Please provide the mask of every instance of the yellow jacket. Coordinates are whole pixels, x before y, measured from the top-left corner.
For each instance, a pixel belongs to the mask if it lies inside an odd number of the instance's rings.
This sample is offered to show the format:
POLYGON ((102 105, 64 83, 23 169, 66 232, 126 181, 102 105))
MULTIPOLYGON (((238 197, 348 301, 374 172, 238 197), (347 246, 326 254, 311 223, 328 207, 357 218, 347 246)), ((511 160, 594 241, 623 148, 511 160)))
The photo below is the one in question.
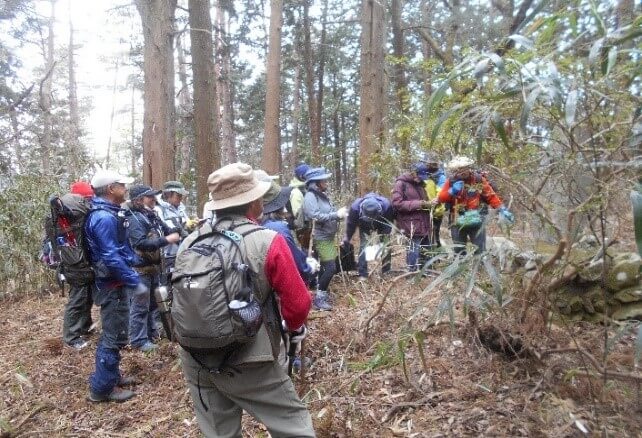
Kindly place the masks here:
MULTIPOLYGON (((439 189, 435 182, 429 178, 424 183, 424 187, 429 200, 432 200, 438 197, 439 189)), ((445 204, 438 204, 434 207, 433 214, 433 218, 442 218, 445 212, 445 204)))

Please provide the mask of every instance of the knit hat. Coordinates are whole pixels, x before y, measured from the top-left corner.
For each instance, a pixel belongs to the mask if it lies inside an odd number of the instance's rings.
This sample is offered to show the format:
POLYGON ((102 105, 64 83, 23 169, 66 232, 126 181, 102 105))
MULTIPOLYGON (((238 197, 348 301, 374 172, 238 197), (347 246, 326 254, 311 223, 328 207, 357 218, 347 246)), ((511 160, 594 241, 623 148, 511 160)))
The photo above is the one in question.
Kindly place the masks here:
POLYGON ((225 166, 210 174, 208 178, 207 183, 217 210, 247 204, 263 196, 271 188, 271 183, 259 180, 256 176, 254 171, 248 164, 237 162, 225 166))
POLYGON ((423 181, 427 180, 429 176, 429 170, 427 165, 423 162, 418 162, 413 165, 413 169, 419 178, 423 181))
POLYGON ((89 182, 83 181, 77 181, 72 183, 70 187, 70 193, 79 195, 84 197, 89 198, 94 196, 94 192, 89 182))
POLYGON ((152 189, 150 186, 144 185, 135 185, 129 188, 129 192, 130 196, 130 200, 134 200, 146 196, 153 197, 161 193, 161 191, 152 189))

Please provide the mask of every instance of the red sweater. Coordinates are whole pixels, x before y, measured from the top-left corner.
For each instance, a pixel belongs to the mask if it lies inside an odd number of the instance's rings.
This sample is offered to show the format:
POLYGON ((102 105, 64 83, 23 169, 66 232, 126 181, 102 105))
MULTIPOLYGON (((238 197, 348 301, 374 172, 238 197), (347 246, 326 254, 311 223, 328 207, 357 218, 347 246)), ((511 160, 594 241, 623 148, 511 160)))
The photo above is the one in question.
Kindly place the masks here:
POLYGON ((284 238, 280 235, 276 235, 271 244, 267 254, 265 265, 265 273, 268 281, 280 299, 281 314, 290 330, 295 330, 299 328, 304 324, 311 306, 311 296, 303 280, 300 275, 290 250, 284 238))

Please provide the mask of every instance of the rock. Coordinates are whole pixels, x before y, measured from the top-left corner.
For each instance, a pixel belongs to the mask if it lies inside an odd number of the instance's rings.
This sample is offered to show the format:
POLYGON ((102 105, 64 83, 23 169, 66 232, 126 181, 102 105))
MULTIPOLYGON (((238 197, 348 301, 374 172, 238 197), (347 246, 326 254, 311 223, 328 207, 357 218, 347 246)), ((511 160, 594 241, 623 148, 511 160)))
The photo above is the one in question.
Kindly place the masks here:
POLYGON ((514 260, 520 251, 517 245, 507 238, 499 236, 492 236, 488 241, 488 250, 492 256, 496 257, 499 261, 500 270, 503 271, 514 272, 517 266, 514 260))
POLYGON ((613 259, 612 266, 607 275, 606 285, 609 290, 618 291, 627 288, 627 287, 637 285, 640 278, 640 268, 642 265, 642 259, 637 253, 622 253, 617 255, 613 259))
POLYGON ((578 273, 580 279, 586 282, 596 282, 600 280, 602 273, 602 269, 604 262, 603 258, 598 260, 592 261, 587 265, 581 268, 578 273))
POLYGON ((573 246, 577 246, 588 249, 595 248, 596 248, 600 246, 600 242, 596 236, 592 235, 585 235, 573 246))
POLYGON ((620 291, 614 294, 615 299, 622 303, 641 302, 642 300, 642 284, 637 286, 631 287, 620 291))
POLYGON ((616 311, 612 314, 612 318, 616 320, 638 319, 642 319, 642 302, 637 302, 623 305, 616 311))
POLYGON ((543 261, 544 256, 536 253, 532 251, 526 251, 518 254, 514 257, 515 262, 518 266, 523 267, 526 271, 535 270, 539 262, 543 261))

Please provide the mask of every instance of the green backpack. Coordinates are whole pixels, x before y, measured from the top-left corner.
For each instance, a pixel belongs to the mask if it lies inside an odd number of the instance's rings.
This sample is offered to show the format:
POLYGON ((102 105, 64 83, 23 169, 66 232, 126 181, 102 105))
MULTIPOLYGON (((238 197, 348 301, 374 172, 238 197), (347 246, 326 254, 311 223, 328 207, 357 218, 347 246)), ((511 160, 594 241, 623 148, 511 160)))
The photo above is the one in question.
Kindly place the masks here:
POLYGON ((246 226, 244 233, 238 233, 233 230, 244 223, 225 229, 216 228, 220 221, 212 225, 207 223, 187 237, 179 249, 171 279, 173 298, 171 309, 175 339, 188 352, 205 354, 219 352, 237 344, 244 344, 253 341, 263 322, 263 304, 256 299, 253 286, 253 274, 245 260, 241 244, 244 237, 263 228, 256 225, 246 226))

